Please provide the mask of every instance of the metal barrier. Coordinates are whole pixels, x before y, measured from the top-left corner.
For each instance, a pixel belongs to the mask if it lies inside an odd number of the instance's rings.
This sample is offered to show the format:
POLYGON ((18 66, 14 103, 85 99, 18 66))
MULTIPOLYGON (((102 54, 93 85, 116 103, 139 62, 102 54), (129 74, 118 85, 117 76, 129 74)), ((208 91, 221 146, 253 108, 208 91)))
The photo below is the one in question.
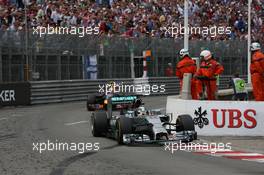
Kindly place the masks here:
MULTIPOLYGON (((60 102, 64 102, 75 101, 84 100, 86 99, 88 94, 97 93, 100 89, 99 90, 99 85, 108 84, 111 80, 105 79, 101 79, 103 80, 74 80, 52 81, 45 81, 31 82, 31 104, 55 103, 60 102)), ((121 81, 125 83, 130 84, 132 83, 132 80, 128 79, 117 79, 114 81, 121 81)))
MULTIPOLYGON (((0 82, 13 82, 26 80, 26 69, 30 72, 31 80, 45 81, 50 80, 62 80, 83 79, 87 68, 85 62, 90 56, 96 55, 97 61, 97 79, 131 78, 131 70, 130 61, 132 57, 142 56, 144 50, 152 50, 152 60, 147 63, 149 77, 161 77, 165 76, 165 71, 168 66, 168 63, 172 63, 175 72, 176 63, 179 61, 178 51, 183 47, 183 42, 181 39, 163 38, 134 38, 112 37, 86 36, 82 38, 70 35, 49 35, 41 37, 28 33, 28 45, 26 42, 25 33, 19 32, 15 34, 11 32, 0 32, 0 82), (36 72, 39 76, 35 78, 36 72), (25 67, 28 61, 28 68, 25 67)), ((218 60, 225 67, 224 75, 231 75, 237 72, 242 75, 247 73, 247 42, 235 40, 227 41, 206 41, 194 40, 189 43, 190 56, 198 57, 202 48, 206 48, 210 49, 218 60)), ((135 71, 136 77, 141 77, 143 70, 143 63, 142 59, 135 58, 135 71)))
MULTIPOLYGON (((31 104, 38 104, 53 103, 64 102, 77 101, 86 100, 88 94, 97 93, 100 89, 99 85, 101 86, 107 84, 114 80, 106 79, 102 79, 98 80, 75 80, 53 81, 46 81, 30 82, 31 86, 31 104)), ((165 85, 165 92, 150 93, 150 95, 174 95, 179 94, 180 89, 179 84, 179 79, 174 77, 170 78, 166 77, 153 77, 148 79, 150 86, 156 85, 157 86, 165 85)), ((231 76, 220 76, 220 84, 219 89, 227 89, 230 81, 231 76)), ((134 79, 114 79, 115 82, 123 82, 123 84, 131 85, 134 83, 134 79)), ((243 79, 246 76, 242 76, 243 79)))

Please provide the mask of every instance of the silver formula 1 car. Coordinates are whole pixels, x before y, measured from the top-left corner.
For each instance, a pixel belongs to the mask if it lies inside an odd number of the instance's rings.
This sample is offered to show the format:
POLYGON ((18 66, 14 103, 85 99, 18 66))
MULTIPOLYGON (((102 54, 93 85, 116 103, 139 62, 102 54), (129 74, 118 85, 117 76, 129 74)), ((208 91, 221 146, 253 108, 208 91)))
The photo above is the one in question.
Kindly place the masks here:
POLYGON ((104 136, 116 139, 119 144, 144 143, 159 143, 171 141, 180 141, 189 142, 197 139, 197 134, 195 131, 194 123, 192 117, 188 115, 182 115, 178 116, 176 122, 172 122, 172 114, 162 114, 160 110, 146 110, 142 105, 142 101, 135 96, 121 96, 119 97, 113 97, 109 99, 108 104, 107 111, 95 111, 92 115, 91 119, 92 129, 92 133, 94 137, 100 136, 104 136), (128 108, 120 111, 112 111, 112 104, 127 104, 128 108))

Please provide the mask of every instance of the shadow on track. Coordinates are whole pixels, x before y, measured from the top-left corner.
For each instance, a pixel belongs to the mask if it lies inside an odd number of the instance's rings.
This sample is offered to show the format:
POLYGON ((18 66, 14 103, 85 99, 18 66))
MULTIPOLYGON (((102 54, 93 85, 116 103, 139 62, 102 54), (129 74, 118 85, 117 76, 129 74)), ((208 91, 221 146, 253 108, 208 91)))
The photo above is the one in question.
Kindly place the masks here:
POLYGON ((0 141, 2 141, 10 139, 17 138, 17 134, 13 133, 12 134, 2 135, 0 135, 0 141))

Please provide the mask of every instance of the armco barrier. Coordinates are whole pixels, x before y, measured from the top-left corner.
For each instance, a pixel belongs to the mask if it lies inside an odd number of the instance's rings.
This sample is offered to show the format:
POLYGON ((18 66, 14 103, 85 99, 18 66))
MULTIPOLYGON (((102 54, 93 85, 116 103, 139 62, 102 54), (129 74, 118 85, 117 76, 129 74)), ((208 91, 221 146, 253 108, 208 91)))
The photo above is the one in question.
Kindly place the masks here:
MULTIPOLYGON (((82 100, 86 100, 88 94, 98 93, 100 89, 99 85, 102 86, 114 80, 104 79, 100 80, 76 80, 54 81, 47 81, 31 82, 31 104, 55 103, 60 102, 78 101, 82 100)), ((152 78, 148 80, 150 86, 156 85, 158 86, 165 85, 165 92, 150 93, 152 95, 163 95, 178 94, 179 90, 178 81, 176 78, 152 78)), ((114 79, 115 82, 123 83, 125 85, 134 85, 134 79, 114 79)))
MULTIPOLYGON (((55 103, 60 102, 78 101, 87 99, 87 95, 90 94, 98 92, 100 91, 99 85, 103 85, 108 83, 112 80, 67 80, 63 81, 47 81, 31 82, 31 104, 55 103)), ((131 84, 132 82, 131 80, 127 79, 119 79, 115 81, 123 82, 127 84, 131 84)))
POLYGON ((20 82, 16 83, 1 83, 0 86, 0 106, 10 106, 25 105, 29 105, 30 103, 30 83, 26 82, 20 82))
MULTIPOLYGON (((103 85, 113 81, 108 79, 101 79, 99 80, 73 80, 51 81, 42 81, 30 82, 31 88, 31 104, 36 104, 53 103, 64 102, 75 101, 86 100, 88 94, 96 93, 100 90, 99 85, 103 85)), ((165 92, 150 93, 153 95, 174 95, 179 94, 180 87, 179 86, 179 80, 174 77, 161 77, 157 78, 149 78, 148 81, 149 85, 151 86, 155 85, 159 87, 162 85, 165 85, 165 92)), ((224 89, 228 88, 228 85, 230 80, 230 76, 224 76, 220 78, 220 85, 219 89, 224 89)), ((134 79, 115 79, 114 81, 125 84, 130 85, 134 84, 134 79)))

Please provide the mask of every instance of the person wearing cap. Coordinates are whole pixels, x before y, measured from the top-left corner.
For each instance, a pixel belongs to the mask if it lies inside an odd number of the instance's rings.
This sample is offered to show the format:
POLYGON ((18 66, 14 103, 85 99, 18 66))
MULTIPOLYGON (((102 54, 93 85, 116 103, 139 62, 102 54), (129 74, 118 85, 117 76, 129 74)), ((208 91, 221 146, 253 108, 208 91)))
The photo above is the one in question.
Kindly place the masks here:
POLYGON ((256 101, 264 101, 264 55, 261 51, 261 48, 259 43, 255 42, 251 44, 251 50, 252 56, 250 68, 251 77, 253 90, 253 94, 256 101))
POLYGON ((168 63, 168 66, 165 71, 165 75, 168 77, 172 77, 173 75, 173 70, 172 63, 168 63))
POLYGON ((204 50, 200 53, 201 61, 200 67, 194 77, 201 81, 198 82, 200 82, 197 89, 201 95, 203 87, 207 88, 206 89, 207 99, 210 100, 214 100, 216 99, 217 83, 217 77, 221 74, 222 74, 224 70, 223 66, 214 59, 210 51, 208 50, 204 50))
MULTIPOLYGON (((191 73, 193 76, 196 72, 196 63, 189 55, 189 51, 185 49, 181 49, 179 53, 180 57, 180 61, 178 63, 176 67, 176 75, 180 80, 180 86, 182 90, 183 82, 183 77, 185 73, 191 73)), ((198 99, 198 95, 196 89, 196 82, 194 78, 192 78, 191 83, 191 91, 192 99, 198 99)))

